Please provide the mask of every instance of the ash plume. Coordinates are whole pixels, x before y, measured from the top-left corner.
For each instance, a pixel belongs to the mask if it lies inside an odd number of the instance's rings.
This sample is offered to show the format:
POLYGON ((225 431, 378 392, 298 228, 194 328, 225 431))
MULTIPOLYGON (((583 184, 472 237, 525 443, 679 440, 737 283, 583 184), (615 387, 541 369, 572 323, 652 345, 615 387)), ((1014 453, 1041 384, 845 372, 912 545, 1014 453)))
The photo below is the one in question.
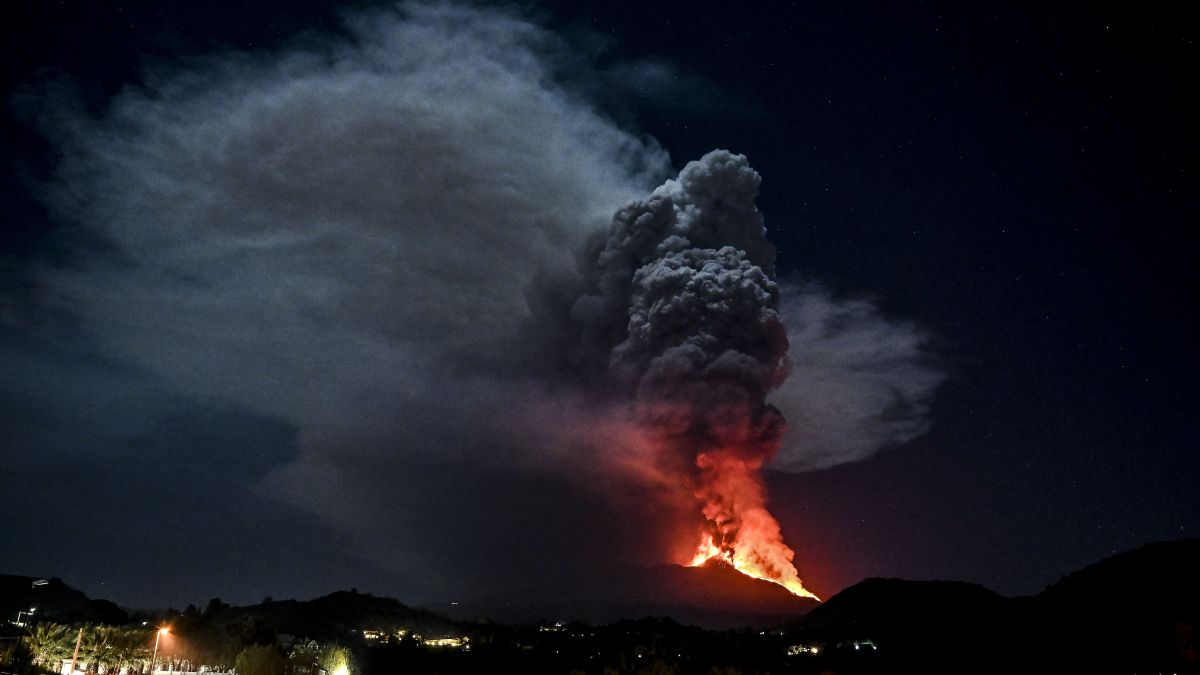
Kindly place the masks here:
POLYGON ((631 416, 659 454, 654 461, 694 496, 705 521, 703 546, 713 547, 724 560, 800 591, 804 591, 777 523, 766 509, 765 493, 757 472, 777 453, 786 425, 782 413, 765 398, 788 377, 787 333, 778 311, 780 289, 772 277, 775 249, 766 239, 762 218, 754 203, 761 179, 744 157, 719 149, 684 167, 677 178, 618 211, 607 233, 597 236, 584 252, 582 276, 591 287, 571 305, 571 318, 580 323, 581 344, 606 362, 608 376, 632 397, 631 416))

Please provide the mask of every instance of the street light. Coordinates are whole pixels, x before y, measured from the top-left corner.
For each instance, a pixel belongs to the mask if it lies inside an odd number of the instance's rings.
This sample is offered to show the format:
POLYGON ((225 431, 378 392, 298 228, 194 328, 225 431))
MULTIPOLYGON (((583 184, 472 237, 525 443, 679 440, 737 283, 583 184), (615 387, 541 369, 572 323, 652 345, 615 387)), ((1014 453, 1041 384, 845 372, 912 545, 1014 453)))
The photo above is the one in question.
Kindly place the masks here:
MULTIPOLYGON (((33 591, 38 587, 47 585, 51 582, 45 579, 36 579, 31 582, 30 589, 27 594, 30 604, 33 600, 33 591)), ((18 627, 23 629, 18 633, 16 645, 15 653, 20 653, 21 644, 24 633, 23 626, 21 623, 21 615, 25 612, 19 612, 17 622, 18 627)), ((35 611, 32 607, 27 614, 31 614, 35 611)))
POLYGON ((154 649, 150 666, 152 674, 153 673, 159 641, 162 636, 166 635, 170 632, 168 627, 162 627, 157 631, 154 649))
POLYGON ((36 608, 31 608, 27 611, 19 611, 16 623, 16 627, 24 627, 25 624, 23 624, 21 619, 22 615, 32 615, 35 611, 36 608))

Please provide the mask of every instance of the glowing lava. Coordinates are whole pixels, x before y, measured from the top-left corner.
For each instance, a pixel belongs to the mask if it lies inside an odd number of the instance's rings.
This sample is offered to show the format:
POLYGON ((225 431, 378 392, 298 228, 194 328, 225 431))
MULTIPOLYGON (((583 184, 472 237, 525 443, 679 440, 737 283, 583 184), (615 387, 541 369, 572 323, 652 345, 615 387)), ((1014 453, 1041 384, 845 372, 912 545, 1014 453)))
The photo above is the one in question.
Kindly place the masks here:
POLYGON ((691 567, 699 567, 715 559, 729 565, 737 571, 750 577, 774 583, 781 586, 795 595, 810 598, 819 602, 820 598, 805 588, 794 569, 790 578, 777 578, 756 564, 746 555, 739 555, 737 551, 731 548, 722 549, 715 544, 711 534, 705 533, 694 557, 686 566, 691 567))
POLYGON ((805 588, 793 564, 794 551, 784 543, 778 522, 765 507, 765 494, 758 472, 760 462, 745 460, 731 453, 700 453, 695 462, 701 470, 701 485, 694 495, 703 503, 703 512, 709 528, 701 533, 701 541, 688 566, 700 566, 713 559, 723 561, 744 575, 778 584, 795 595, 820 601, 819 597, 805 588))
POLYGON ((696 554, 688 564, 688 567, 699 567, 711 560, 719 560, 746 576, 780 585, 795 595, 804 598, 811 598, 820 603, 821 599, 805 588, 797 573, 793 568, 791 578, 776 578, 750 560, 750 556, 738 555, 738 551, 731 549, 722 549, 713 542, 713 535, 706 532, 696 550, 696 554))

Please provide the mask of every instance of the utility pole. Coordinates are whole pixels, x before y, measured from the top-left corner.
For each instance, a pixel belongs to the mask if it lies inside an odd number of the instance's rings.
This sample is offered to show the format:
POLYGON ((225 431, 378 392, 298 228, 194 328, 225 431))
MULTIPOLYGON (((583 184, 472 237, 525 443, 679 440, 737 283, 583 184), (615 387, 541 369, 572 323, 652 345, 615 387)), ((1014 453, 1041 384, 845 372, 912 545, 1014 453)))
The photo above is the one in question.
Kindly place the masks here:
POLYGON ((82 626, 79 630, 77 641, 72 658, 70 663, 70 667, 68 671, 69 675, 74 675, 76 662, 80 649, 83 633, 83 629, 82 626))

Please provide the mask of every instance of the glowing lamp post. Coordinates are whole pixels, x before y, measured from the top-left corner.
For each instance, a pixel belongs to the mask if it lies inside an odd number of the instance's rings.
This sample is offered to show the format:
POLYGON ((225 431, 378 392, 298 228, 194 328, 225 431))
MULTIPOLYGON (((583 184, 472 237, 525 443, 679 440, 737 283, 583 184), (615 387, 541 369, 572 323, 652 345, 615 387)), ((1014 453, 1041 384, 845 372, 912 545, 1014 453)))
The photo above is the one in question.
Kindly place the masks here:
POLYGON ((155 643, 150 666, 152 673, 154 670, 155 664, 158 646, 159 646, 159 642, 162 636, 169 634, 169 627, 162 627, 157 631, 155 643))
MULTIPOLYGON (((30 608, 28 612, 18 612, 16 625, 22 629, 18 634, 14 654, 20 653, 21 644, 24 633, 24 625, 21 620, 22 615, 30 616, 35 612, 35 608, 30 608)), ((28 594, 30 603, 32 603, 32 598, 33 590, 40 586, 48 585, 50 581, 43 579, 33 580, 28 594)), ((30 620, 27 617, 26 621, 30 620)))

